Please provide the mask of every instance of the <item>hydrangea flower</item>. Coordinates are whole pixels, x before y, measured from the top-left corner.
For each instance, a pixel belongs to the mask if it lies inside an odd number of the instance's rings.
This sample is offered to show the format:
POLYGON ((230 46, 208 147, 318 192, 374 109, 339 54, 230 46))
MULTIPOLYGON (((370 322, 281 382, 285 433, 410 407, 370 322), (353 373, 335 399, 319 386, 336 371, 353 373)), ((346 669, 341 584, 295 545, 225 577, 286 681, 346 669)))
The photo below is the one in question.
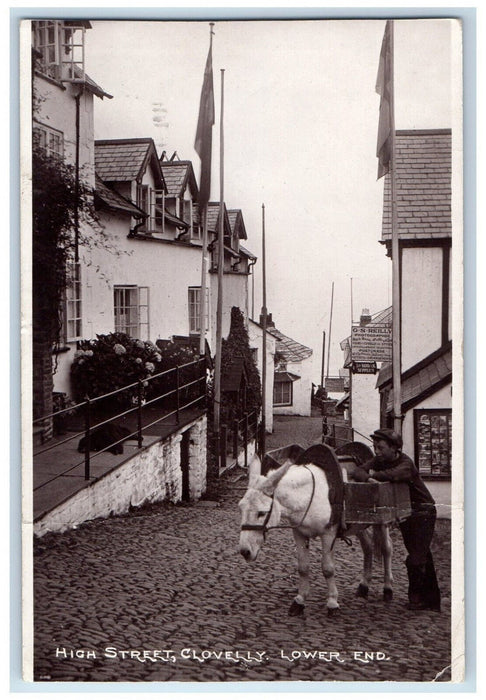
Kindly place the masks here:
POLYGON ((117 355, 121 355, 126 354, 126 350, 124 346, 118 343, 113 346, 114 351, 117 355))
POLYGON ((150 362, 146 362, 145 364, 145 368, 150 372, 153 372, 155 368, 154 364, 150 362))
POLYGON ((141 364, 143 362, 142 358, 138 357, 134 359, 137 364, 141 364))

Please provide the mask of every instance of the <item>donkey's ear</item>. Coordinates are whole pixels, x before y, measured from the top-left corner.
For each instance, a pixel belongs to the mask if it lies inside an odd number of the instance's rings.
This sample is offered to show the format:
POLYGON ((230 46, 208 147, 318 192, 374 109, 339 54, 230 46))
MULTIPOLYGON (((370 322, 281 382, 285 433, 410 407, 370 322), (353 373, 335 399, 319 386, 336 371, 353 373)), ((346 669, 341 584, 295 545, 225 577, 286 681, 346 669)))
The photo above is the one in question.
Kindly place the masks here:
POLYGON ((255 454, 252 459, 249 465, 249 485, 253 485, 257 480, 261 473, 261 462, 257 454, 255 454))
POLYGON ((266 480, 261 489, 264 494, 271 496, 274 492, 277 485, 281 479, 288 471, 289 467, 293 465, 293 462, 289 460, 285 460, 287 461, 280 467, 274 471, 270 472, 267 477, 266 480))

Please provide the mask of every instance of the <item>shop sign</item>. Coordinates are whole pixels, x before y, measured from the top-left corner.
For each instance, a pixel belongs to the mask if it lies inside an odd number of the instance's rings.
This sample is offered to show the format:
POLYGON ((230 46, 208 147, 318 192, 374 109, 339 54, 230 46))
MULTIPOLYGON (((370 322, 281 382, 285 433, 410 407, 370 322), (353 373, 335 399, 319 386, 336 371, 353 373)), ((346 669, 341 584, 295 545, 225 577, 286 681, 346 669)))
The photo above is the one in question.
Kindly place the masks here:
POLYGON ((377 370, 377 366, 376 362, 352 362, 352 374, 376 374, 377 370))
POLYGON ((345 390, 344 377, 325 377, 325 388, 327 392, 338 393, 343 393, 345 390))
POLYGON ((353 362, 391 362, 392 358, 392 329, 391 324, 377 325, 371 324, 367 326, 353 326, 351 337, 351 358, 353 362))

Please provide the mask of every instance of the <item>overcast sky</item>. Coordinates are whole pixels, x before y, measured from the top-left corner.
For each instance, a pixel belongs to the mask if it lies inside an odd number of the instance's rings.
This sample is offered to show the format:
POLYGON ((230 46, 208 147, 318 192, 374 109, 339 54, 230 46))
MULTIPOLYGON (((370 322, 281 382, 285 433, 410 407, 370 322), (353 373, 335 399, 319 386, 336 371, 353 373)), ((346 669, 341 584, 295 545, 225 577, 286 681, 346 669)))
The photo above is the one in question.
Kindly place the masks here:
MULTIPOLYGON (((328 338, 332 282, 334 286, 330 375, 336 375, 343 362, 338 343, 350 333, 352 280, 354 322, 366 306, 373 314, 391 305, 391 263, 380 244, 383 180, 377 181, 376 140, 379 104, 375 83, 385 20, 351 20, 215 22, 213 44, 213 64, 217 121, 213 133, 213 159, 212 200, 219 201, 220 69, 224 69, 224 190, 227 207, 242 209, 248 236, 244 245, 259 257, 255 279, 255 316, 259 314, 261 303, 261 239, 262 203, 265 207, 267 251, 267 305, 280 331, 314 349, 314 382, 320 382, 323 330, 328 338)), ((95 138, 153 137, 159 151, 191 160, 199 179, 199 159, 193 148, 204 67, 209 45, 208 22, 126 21, 94 21, 86 37, 86 65, 89 75, 114 98, 95 102, 95 138)), ((396 20, 395 25, 395 120, 397 129, 448 128, 452 126, 451 65, 454 23, 448 20, 396 20)))

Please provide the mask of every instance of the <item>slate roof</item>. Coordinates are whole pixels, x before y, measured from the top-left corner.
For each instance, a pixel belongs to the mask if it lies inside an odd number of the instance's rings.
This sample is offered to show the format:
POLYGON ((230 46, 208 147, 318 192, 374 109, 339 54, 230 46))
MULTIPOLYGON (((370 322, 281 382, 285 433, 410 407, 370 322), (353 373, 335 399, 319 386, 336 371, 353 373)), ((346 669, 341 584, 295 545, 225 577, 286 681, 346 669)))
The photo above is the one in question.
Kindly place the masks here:
POLYGON ((239 253, 255 261, 257 260, 257 257, 248 250, 242 246, 240 244, 239 249, 239 253))
POLYGON ((99 140, 95 141, 95 170, 104 182, 126 182, 140 179, 145 170, 150 160, 158 180, 156 187, 164 187, 163 177, 152 138, 141 138, 139 139, 121 139, 99 140))
MULTIPOLYGON (((391 306, 377 313, 367 325, 375 325, 392 324, 392 306, 391 306)), ((351 336, 348 336, 347 338, 340 342, 340 346, 341 350, 345 353, 344 366, 350 366, 351 360, 351 336)))
POLYGON ((95 196, 99 198, 105 205, 112 209, 125 211, 133 216, 137 218, 142 218, 147 216, 140 208, 108 187, 96 173, 95 176, 95 196))
MULTIPOLYGON (((403 373, 401 383, 402 405, 411 403, 413 405, 414 400, 433 389, 435 387, 452 378, 452 349, 450 344, 441 351, 435 353, 428 359, 426 359, 403 373)), ((380 370, 377 381, 377 387, 382 387, 392 380, 392 364, 387 364, 380 370)), ((388 397, 386 410, 391 411, 393 407, 393 391, 391 388, 388 397)))
POLYGON ((282 383, 290 381, 294 382, 302 378, 295 374, 285 371, 277 372, 277 370, 274 374, 274 383, 282 383))
POLYGON ((74 75, 79 78, 84 78, 85 85, 89 90, 102 99, 105 97, 111 99, 114 97, 105 91, 89 76, 85 72, 84 75, 78 66, 74 65, 74 75))
MULTIPOLYGON (((220 204, 213 202, 209 202, 207 206, 207 211, 208 231, 217 235, 219 232, 219 218, 220 204)), ((224 206, 224 216, 225 220, 224 225, 224 236, 231 235, 231 229, 228 216, 228 214, 225 204, 224 206)))
POLYGON ((237 234, 239 239, 247 240, 247 235, 242 213, 240 209, 232 209, 228 211, 228 216, 232 233, 232 235, 237 234))
POLYGON ((305 346, 280 332, 279 330, 273 327, 267 327, 267 332, 276 338, 276 349, 287 362, 299 362, 308 358, 313 354, 313 350, 305 346))
POLYGON ((189 181, 190 191, 196 198, 198 190, 196 181, 191 161, 173 161, 161 160, 160 163, 167 189, 167 195, 170 197, 176 197, 181 195, 189 181))
MULTIPOLYGON (((413 239, 448 237, 452 236, 451 211, 451 130, 447 129, 429 130, 396 131, 396 185, 398 229, 400 238, 415 238, 413 239)), ((391 187, 390 174, 385 176, 382 230, 382 242, 391 241, 391 187)))

